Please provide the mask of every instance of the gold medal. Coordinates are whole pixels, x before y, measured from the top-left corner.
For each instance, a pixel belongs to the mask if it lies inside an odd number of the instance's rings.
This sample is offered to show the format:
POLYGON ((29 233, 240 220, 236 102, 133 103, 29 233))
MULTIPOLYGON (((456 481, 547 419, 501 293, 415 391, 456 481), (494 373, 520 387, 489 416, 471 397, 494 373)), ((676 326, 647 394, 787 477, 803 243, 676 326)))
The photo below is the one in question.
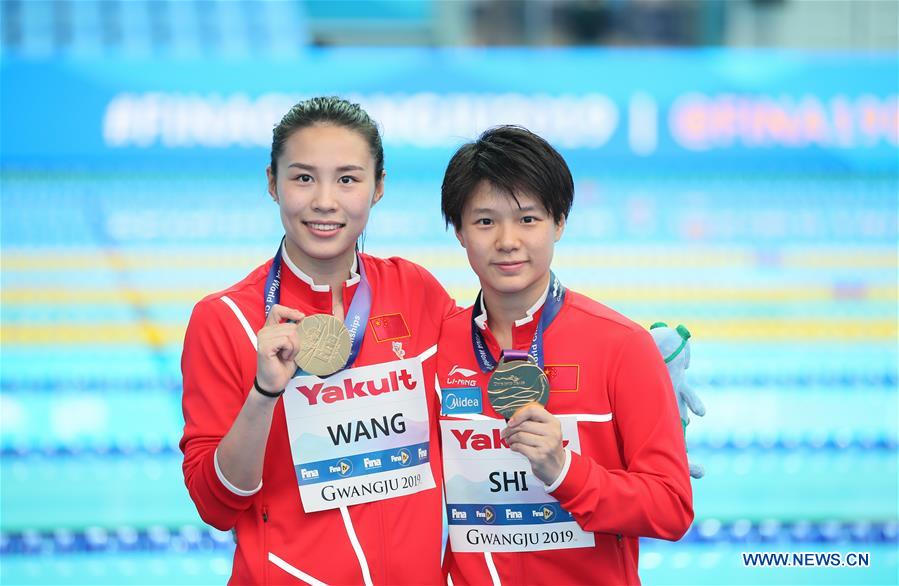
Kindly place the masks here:
POLYGON ((505 357, 501 359, 490 379, 488 385, 488 399, 494 410, 508 420, 517 410, 531 402, 537 402, 544 406, 549 400, 549 385, 547 377, 530 356, 525 359, 515 359, 507 361, 505 357))
POLYGON ((350 355, 351 343, 349 333, 342 321, 330 315, 324 314, 317 314, 303 318, 299 326, 300 349, 295 358, 296 365, 306 372, 321 377, 328 376, 345 367, 350 355))

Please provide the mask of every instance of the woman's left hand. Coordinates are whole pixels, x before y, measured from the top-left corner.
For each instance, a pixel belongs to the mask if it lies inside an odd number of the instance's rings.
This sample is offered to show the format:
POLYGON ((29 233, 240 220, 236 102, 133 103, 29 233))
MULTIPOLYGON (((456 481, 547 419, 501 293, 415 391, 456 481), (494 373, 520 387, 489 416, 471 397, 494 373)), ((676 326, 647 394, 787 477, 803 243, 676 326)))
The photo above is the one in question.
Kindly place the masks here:
POLYGON ((554 483, 564 467, 565 457, 562 442, 561 423, 539 403, 532 403, 521 408, 509 419, 508 424, 501 434, 511 450, 524 455, 530 462, 534 475, 547 485, 554 483))

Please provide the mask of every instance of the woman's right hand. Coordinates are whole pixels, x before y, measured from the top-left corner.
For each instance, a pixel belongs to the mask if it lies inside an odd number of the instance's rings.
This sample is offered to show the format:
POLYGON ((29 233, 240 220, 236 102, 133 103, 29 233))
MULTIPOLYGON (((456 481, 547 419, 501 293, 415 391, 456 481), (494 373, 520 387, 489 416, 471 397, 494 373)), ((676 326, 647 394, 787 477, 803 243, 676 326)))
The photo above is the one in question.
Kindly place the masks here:
POLYGON ((277 392, 285 388, 297 369, 294 359, 300 348, 299 337, 299 322, 306 316, 298 310, 276 304, 272 306, 264 325, 257 334, 257 365, 256 378, 259 386, 266 391, 277 392))

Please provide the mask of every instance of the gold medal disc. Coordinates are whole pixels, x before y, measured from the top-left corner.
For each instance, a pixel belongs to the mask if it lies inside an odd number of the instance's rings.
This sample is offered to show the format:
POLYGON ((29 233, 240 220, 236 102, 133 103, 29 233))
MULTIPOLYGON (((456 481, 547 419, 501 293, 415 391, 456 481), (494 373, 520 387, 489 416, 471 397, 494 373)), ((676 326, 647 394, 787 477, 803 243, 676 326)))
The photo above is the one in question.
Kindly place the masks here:
POLYGON ((545 374, 530 357, 526 360, 512 360, 508 362, 502 359, 488 382, 488 400, 495 411, 507 420, 520 408, 532 402, 537 402, 545 406, 549 398, 549 383, 545 374))
POLYGON ((300 349, 295 358, 295 362, 298 367, 311 374, 321 377, 328 376, 345 367, 350 355, 351 345, 349 333, 342 321, 330 315, 324 314, 306 316, 299 324, 300 349))

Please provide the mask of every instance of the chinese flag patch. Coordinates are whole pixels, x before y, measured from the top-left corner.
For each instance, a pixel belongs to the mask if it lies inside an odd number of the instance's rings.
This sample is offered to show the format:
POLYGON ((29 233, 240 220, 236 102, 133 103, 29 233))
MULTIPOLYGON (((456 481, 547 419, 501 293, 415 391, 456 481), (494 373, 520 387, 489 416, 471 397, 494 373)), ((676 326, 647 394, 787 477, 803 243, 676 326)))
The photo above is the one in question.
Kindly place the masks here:
POLYGON ((394 313, 371 318, 369 321, 370 326, 377 342, 383 342, 410 337, 411 333, 403 317, 400 313, 394 313))
POLYGON ((579 380, 579 365, 545 365, 544 371, 549 381, 551 392, 577 392, 579 380))

